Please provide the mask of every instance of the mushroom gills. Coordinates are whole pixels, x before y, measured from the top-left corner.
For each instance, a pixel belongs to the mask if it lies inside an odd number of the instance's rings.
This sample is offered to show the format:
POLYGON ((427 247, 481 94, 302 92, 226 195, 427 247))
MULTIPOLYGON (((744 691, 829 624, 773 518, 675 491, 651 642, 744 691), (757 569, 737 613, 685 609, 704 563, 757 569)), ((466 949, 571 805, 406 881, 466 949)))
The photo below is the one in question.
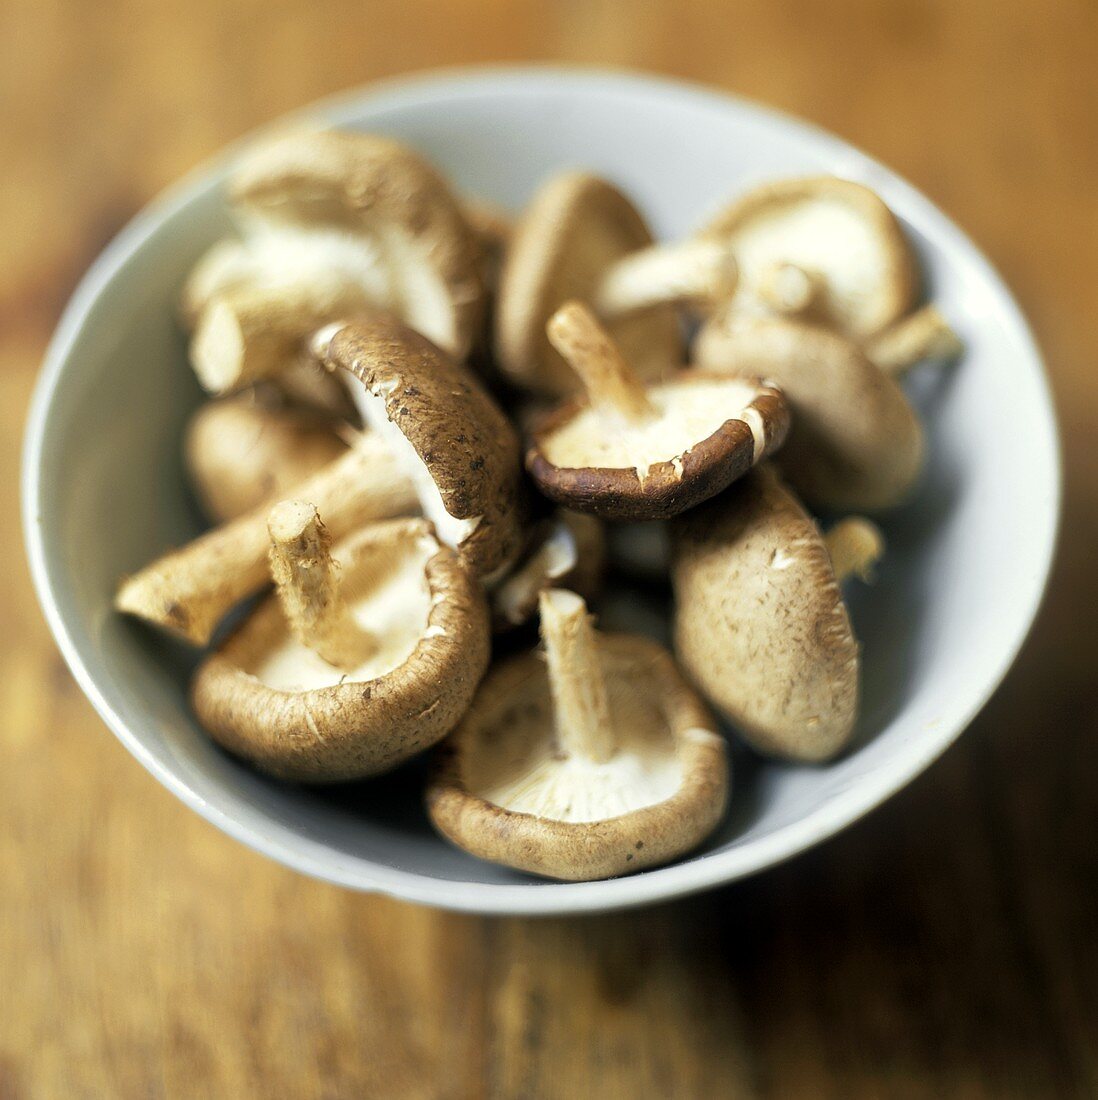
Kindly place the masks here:
MULTIPOLYGON (((370 392, 352 376, 348 376, 349 389, 366 425, 375 431, 386 442, 398 464, 414 485, 424 515, 434 526, 441 542, 455 549, 478 529, 482 516, 456 518, 447 511, 436 483, 413 445, 387 415, 386 394, 370 392)), ((324 333, 315 338, 323 343, 324 333)))
MULTIPOLYGON (((465 759, 466 781, 482 798, 512 812, 527 813, 552 820, 576 823, 601 821, 663 802, 673 796, 682 783, 682 769, 658 698, 633 681, 609 689, 610 711, 614 725, 630 729, 630 745, 600 763, 561 753, 556 744, 538 735, 539 718, 524 715, 524 707, 518 706, 492 738, 480 737, 465 759)), ((547 682, 532 688, 530 701, 549 707, 547 682)))
POLYGON ((601 644, 579 595, 560 589, 544 591, 540 598, 542 630, 549 674, 523 680, 520 698, 489 727, 481 727, 463 759, 464 782, 482 798, 506 810, 569 823, 605 821, 670 799, 683 783, 683 772, 663 699, 636 654, 601 644))
POLYGON ((216 280, 211 269, 206 278, 214 284, 207 289, 207 294, 230 293, 239 285, 271 290, 301 285, 324 286, 330 284, 341 291, 349 283, 360 289, 365 300, 379 307, 395 308, 397 304, 396 288, 390 274, 387 254, 377 239, 338 229, 309 229, 290 222, 273 222, 250 214, 239 217, 245 237, 235 244, 235 254, 222 244, 210 255, 210 262, 220 255, 222 270, 216 280))
POLYGON ((735 305, 755 304, 763 308, 757 294, 772 276, 775 262, 795 265, 811 276, 817 272, 826 272, 827 297, 845 313, 856 314, 858 304, 872 295, 878 286, 889 278, 888 265, 871 228, 862 216, 842 200, 819 197, 811 203, 780 207, 767 214, 759 214, 734 233, 735 250, 741 277, 735 305), (835 263, 838 256, 843 257, 843 263, 835 263))
POLYGON ((426 576, 427 563, 439 551, 436 539, 424 534, 410 534, 407 541, 383 542, 364 550, 349 540, 334 549, 334 557, 340 564, 341 591, 354 621, 376 642, 374 649, 353 669, 338 669, 293 637, 288 625, 280 643, 244 670, 274 690, 293 693, 313 691, 346 681, 363 682, 376 679, 399 667, 410 657, 420 639, 427 634, 432 599, 426 576))
POLYGON ((758 410, 749 407, 758 396, 758 387, 749 383, 725 380, 713 384, 699 379, 685 386, 680 383, 671 386, 657 384, 648 388, 647 395, 655 414, 639 421, 626 421, 590 406, 582 410, 568 422, 544 438, 542 448, 545 458, 555 466, 562 468, 635 468, 642 480, 652 465, 680 458, 700 441, 708 438, 729 420, 738 419, 746 423, 753 435, 755 456, 762 455, 767 449, 764 424, 758 410))

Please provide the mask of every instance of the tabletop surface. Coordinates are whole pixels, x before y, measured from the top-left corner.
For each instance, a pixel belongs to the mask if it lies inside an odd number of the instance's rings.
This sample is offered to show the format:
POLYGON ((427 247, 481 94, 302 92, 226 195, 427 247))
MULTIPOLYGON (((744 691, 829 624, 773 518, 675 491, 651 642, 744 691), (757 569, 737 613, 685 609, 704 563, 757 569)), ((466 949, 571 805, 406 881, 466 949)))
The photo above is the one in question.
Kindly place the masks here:
POLYGON ((0 774, 0 1097, 159 1096, 1054 1097, 1098 1095, 1098 637, 1093 618, 1098 599, 1098 301, 1098 8, 1084 0, 937 2, 660 0, 313 3, 8 0, 0 6, 0 257, 0 500, 9 519, 0 529, 0 677, 7 707, 0 774), (1048 359, 1065 437, 1066 491, 1062 544, 1044 611, 1013 674, 966 736, 919 781, 844 835, 778 869, 704 897, 649 910, 587 919, 491 920, 446 915, 309 881, 232 842, 161 789, 111 736, 68 675, 41 619, 27 576, 17 518, 18 449, 27 400, 50 329, 83 269, 113 234, 164 185, 254 125, 325 94, 393 74, 433 66, 534 59, 620 65, 686 77, 762 100, 831 129, 906 175, 973 235, 1018 295, 1048 359))

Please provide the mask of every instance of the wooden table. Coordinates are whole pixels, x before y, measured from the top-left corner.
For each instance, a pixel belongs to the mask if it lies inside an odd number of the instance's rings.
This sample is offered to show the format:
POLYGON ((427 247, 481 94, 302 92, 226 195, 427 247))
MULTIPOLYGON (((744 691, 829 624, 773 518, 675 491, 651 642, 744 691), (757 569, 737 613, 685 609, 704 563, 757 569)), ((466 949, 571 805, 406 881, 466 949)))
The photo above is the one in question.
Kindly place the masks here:
POLYGON ((670 1096, 1078 1096, 1098 1094, 1098 632, 1098 58, 1098 7, 1080 0, 899 3, 688 0, 312 3, 6 0, 0 8, 0 389, 2 529, 0 676, 6 708, 0 781, 0 1097, 670 1096), (16 517, 17 452, 27 398, 48 333, 83 268, 123 223, 164 185, 252 125, 332 91, 416 67, 532 58, 638 67, 689 77, 759 98, 832 128, 906 174, 973 234, 1019 294, 1047 354, 1061 409, 1067 464, 1065 532, 1052 589, 1022 661, 971 732, 922 779, 845 835, 779 869, 703 898, 642 912, 579 920, 478 920, 358 896, 299 877, 232 842, 164 792, 109 734, 71 680, 41 619, 27 579, 16 517))

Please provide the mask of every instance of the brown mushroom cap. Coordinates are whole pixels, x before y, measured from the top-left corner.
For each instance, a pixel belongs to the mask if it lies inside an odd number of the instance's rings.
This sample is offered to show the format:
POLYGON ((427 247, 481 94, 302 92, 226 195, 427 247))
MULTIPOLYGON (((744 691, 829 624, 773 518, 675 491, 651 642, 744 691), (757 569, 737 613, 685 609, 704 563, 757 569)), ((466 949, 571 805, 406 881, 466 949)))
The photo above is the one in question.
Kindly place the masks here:
MULTIPOLYGON (((517 224, 504 259, 496 311, 496 352, 502 372, 516 385, 543 396, 556 397, 576 392, 579 383, 569 366, 548 341, 545 330, 548 319, 562 303, 570 299, 594 301, 602 276, 615 262, 653 243, 652 235, 639 212, 623 194, 606 181, 585 173, 571 172, 552 178, 536 193, 517 224)), ((647 377, 656 376, 669 364, 679 362, 682 339, 675 310, 669 305, 658 305, 608 322, 613 337, 636 368, 647 377)))
POLYGON ((479 268, 480 246, 443 178, 414 152, 387 138, 355 132, 294 132, 259 145, 245 156, 231 180, 231 198, 245 234, 241 240, 220 242, 198 265, 184 291, 183 313, 197 324, 191 355, 203 384, 219 393, 282 367, 314 329, 364 307, 390 309, 455 356, 465 356, 477 332, 485 303, 479 268))
POLYGON ((859 649, 824 538, 812 519, 770 466, 763 466, 720 497, 672 523, 675 652, 687 675, 753 747, 764 753, 793 760, 822 761, 835 755, 849 742, 856 721, 859 691, 859 649))
POLYGON ((792 410, 792 427, 776 462, 799 493, 814 507, 838 511, 872 511, 896 505, 908 495, 922 468, 925 441, 919 419, 897 381, 872 363, 859 347, 845 337, 815 325, 789 319, 744 315, 726 315, 706 323, 695 344, 696 363, 701 370, 763 377, 780 387, 792 410))
POLYGON ((680 513, 721 491, 782 444, 788 427, 788 411, 781 392, 756 380, 686 371, 671 373, 662 381, 646 387, 632 372, 589 312, 574 302, 564 305, 550 321, 550 332, 586 383, 590 398, 569 401, 534 426, 525 465, 542 493, 568 508, 618 520, 663 519, 680 513))
POLYGON ((206 403, 197 410, 188 424, 184 445, 185 460, 193 487, 208 517, 218 522, 234 519, 258 506, 287 495, 293 488, 343 454, 347 445, 334 428, 332 420, 310 410, 292 407, 251 390, 206 403))
POLYGON ((519 441, 509 421, 473 375, 427 339, 389 314, 377 312, 362 316, 348 325, 334 325, 315 336, 314 351, 326 366, 342 368, 360 380, 366 395, 355 386, 352 394, 363 401, 363 414, 409 462, 409 474, 418 482, 422 506, 444 542, 455 546, 480 574, 487 575, 510 563, 521 550, 523 517, 519 441))
POLYGON ((568 880, 589 880, 623 874, 668 861, 695 847, 718 824, 727 800, 728 769, 724 743, 704 706, 683 680, 666 651, 650 640, 632 635, 603 635, 598 638, 596 660, 606 683, 606 717, 615 730, 616 742, 599 760, 569 748, 561 733, 552 684, 544 661, 533 651, 502 662, 489 673, 463 721, 438 751, 426 798, 432 822, 447 838, 478 857, 537 874, 568 880))
POLYGON ((876 334, 910 310, 918 295, 919 277, 916 260, 902 227, 884 202, 870 189, 848 180, 824 176, 779 181, 757 187, 726 208, 703 229, 701 235, 731 241, 741 271, 733 308, 758 312, 768 279, 783 265, 791 265, 808 276, 815 299, 798 303, 813 318, 859 340, 876 334))
POLYGON ((508 212, 496 204, 480 198, 468 198, 463 201, 462 206, 466 221, 473 233, 477 248, 482 283, 489 292, 494 293, 498 285, 500 269, 514 230, 514 220, 508 212))
POLYGON ((347 671, 332 667, 295 639, 275 597, 267 598, 228 640, 199 667, 191 690, 199 720, 221 745, 272 775, 308 782, 330 782, 375 775, 388 770, 438 741, 462 717, 489 662, 488 612, 480 585, 454 552, 438 542, 426 521, 411 518, 369 526, 336 548, 342 582, 355 617, 382 642, 360 667, 347 671))

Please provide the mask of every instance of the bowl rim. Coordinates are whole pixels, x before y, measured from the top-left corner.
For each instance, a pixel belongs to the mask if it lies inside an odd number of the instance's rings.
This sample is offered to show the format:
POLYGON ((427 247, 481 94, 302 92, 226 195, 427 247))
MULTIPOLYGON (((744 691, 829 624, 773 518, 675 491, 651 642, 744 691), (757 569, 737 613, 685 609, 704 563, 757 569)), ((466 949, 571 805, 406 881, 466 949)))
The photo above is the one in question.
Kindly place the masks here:
POLYGON ((917 777, 960 736, 999 687, 1028 637, 1047 587, 1058 535, 1062 493, 1061 447, 1049 378, 1032 332, 1015 299, 991 263, 960 228, 910 183, 854 146, 815 125, 740 96, 694 83, 645 73, 584 66, 537 64, 439 68, 411 73, 330 96, 255 129, 197 166, 146 205, 113 239, 87 270, 65 307, 48 347, 29 407, 24 440, 21 477, 24 538, 34 587, 49 627, 75 679, 106 724, 140 763, 185 804, 236 840, 302 873, 338 885, 453 911, 498 915, 557 915, 614 910, 665 901, 729 883, 792 858, 857 821, 917 777), (562 80, 596 94, 653 95, 694 107, 736 110, 768 119, 827 154, 841 157, 863 177, 883 180, 924 223, 934 227, 947 251, 960 252, 1004 307, 1015 341, 1034 372, 1042 406, 1034 411, 1048 437, 1048 505, 1039 536, 1039 564, 993 674, 954 718, 899 750, 890 765, 845 788, 811 813, 739 848, 707 853, 672 865, 621 878, 583 883, 539 882, 492 884, 437 878, 346 856, 285 826, 244 819, 257 812, 243 808, 237 816, 208 801, 147 749, 140 734, 129 727, 93 676, 58 604, 57 579, 49 565, 41 517, 41 465, 54 394, 68 368, 94 303, 134 254, 174 215, 191 203, 228 165, 235 151, 269 128, 320 117, 333 125, 348 123, 365 105, 398 108, 435 103, 451 93, 494 95, 541 84, 559 89, 562 80))

